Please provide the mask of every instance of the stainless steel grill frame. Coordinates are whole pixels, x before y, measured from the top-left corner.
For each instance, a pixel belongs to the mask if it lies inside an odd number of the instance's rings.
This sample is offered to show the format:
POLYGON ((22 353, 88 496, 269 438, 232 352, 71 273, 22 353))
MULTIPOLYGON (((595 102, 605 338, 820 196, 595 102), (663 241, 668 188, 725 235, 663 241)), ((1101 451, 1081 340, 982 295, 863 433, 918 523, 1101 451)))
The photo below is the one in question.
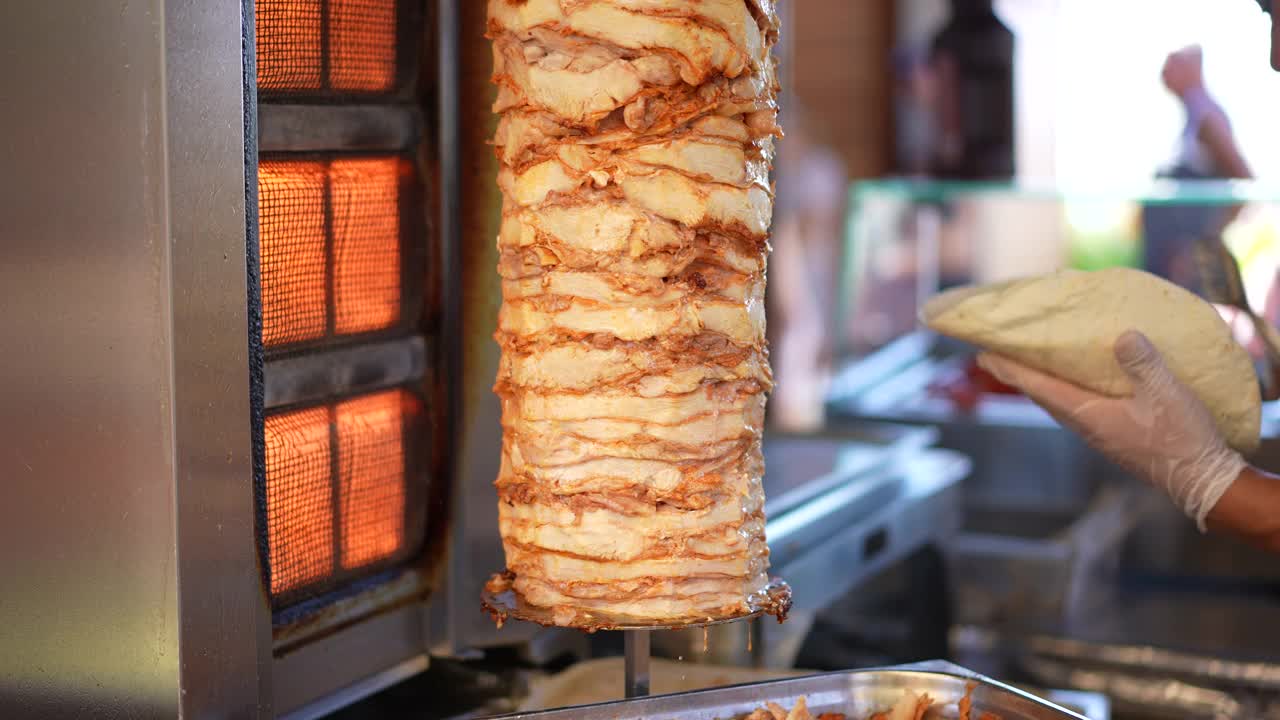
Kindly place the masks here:
POLYGON ((12 54, 0 71, 13 109, 0 117, 0 130, 7 138, 0 215, 5 216, 0 323, 6 336, 24 349, 3 353, 0 472, 6 479, 6 500, 0 507, 3 627, 0 637, 0 715, 26 718, 92 716, 105 710, 134 717, 252 717, 270 714, 270 627, 253 539, 251 392, 246 231, 255 214, 246 190, 253 181, 252 68, 241 48, 252 41, 252 7, 240 1, 142 0, 128 3, 7 3, 0 11, 0 35, 12 54))
POLYGON ((453 158, 456 107, 442 91, 455 86, 455 0, 404 0, 410 12, 422 15, 428 61, 403 58, 404 86, 393 107, 335 104, 332 98, 297 98, 298 105, 257 105, 253 0, 141 0, 124 3, 7 3, 0 11, 0 35, 12 55, 0 70, 13 111, 1 118, 6 193, 1 194, 0 327, 13 345, 0 356, 0 469, 7 489, 0 507, 0 628, 0 716, 61 718, 111 713, 138 718, 315 716, 426 667, 430 589, 439 574, 448 530, 449 441, 423 439, 439 492, 428 499, 433 527, 420 562, 295 623, 274 629, 255 537, 261 523, 253 490, 262 410, 318 397, 417 381, 441 437, 450 438, 453 394, 435 379, 459 366, 447 344, 420 337, 458 331, 457 308, 439 283, 456 283, 457 258, 440 238, 457 230, 437 216, 457 201, 435 196, 453 158), (424 216, 413 219, 430 233, 430 262, 440 262, 442 281, 422 281, 422 317, 411 317, 411 335, 385 338, 361 355, 263 357, 257 313, 257 151, 404 150, 419 142, 424 216))

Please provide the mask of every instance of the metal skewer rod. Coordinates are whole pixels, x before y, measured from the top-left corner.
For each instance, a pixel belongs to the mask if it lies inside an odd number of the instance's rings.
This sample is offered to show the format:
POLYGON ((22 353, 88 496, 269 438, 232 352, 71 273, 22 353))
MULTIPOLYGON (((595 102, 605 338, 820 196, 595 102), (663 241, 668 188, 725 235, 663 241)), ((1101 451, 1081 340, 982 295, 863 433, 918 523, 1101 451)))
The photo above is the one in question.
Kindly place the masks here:
POLYGON ((628 699, 648 696, 650 692, 650 631, 646 629, 624 630, 625 682, 625 697, 628 699))

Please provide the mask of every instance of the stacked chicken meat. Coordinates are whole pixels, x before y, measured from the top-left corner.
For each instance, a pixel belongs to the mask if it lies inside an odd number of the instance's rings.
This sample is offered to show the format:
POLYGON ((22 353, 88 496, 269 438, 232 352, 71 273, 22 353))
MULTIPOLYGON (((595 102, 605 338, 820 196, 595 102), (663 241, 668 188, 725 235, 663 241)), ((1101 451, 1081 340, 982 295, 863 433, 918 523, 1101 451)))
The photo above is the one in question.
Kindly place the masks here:
POLYGON ((764 287, 772 197, 769 175, 776 127, 776 72, 770 51, 778 29, 772 0, 489 0, 489 34, 493 41, 500 122, 495 140, 504 204, 499 246, 503 301, 496 337, 503 351, 496 387, 502 401, 502 463, 497 485, 508 582, 526 604, 552 611, 558 625, 587 625, 600 616, 652 622, 687 622, 741 615, 759 600, 767 578, 760 433, 771 378, 765 342, 764 287))

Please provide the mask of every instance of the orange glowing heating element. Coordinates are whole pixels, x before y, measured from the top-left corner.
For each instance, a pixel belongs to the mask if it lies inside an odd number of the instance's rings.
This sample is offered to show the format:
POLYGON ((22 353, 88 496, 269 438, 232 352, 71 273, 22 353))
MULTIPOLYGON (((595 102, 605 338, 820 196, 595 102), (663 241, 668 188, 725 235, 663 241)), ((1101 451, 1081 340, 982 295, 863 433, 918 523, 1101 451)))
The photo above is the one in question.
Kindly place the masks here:
POLYGON ((400 184, 409 167, 401 158, 393 156, 310 160, 261 160, 259 167, 259 196, 263 341, 269 348, 315 341, 329 337, 370 333, 396 326, 401 314, 400 184))
POLYGON ((261 89, 286 92, 331 91, 346 93, 385 93, 395 89, 397 77, 397 0, 257 0, 255 7, 256 20, 258 85, 261 89))
POLYGON ((293 411, 268 417, 265 427, 268 536, 272 594, 277 596, 320 585, 335 578, 386 561, 406 549, 407 473, 404 433, 421 409, 412 395, 402 390, 390 390, 342 401, 330 406, 293 411))
POLYGON ((370 332, 393 326, 399 318, 401 287, 399 192, 401 164, 397 158, 336 159, 330 167, 333 230, 335 330, 339 335, 370 332))
POLYGON ((269 554, 271 573, 271 592, 276 594, 321 580, 333 573, 334 561, 330 411, 326 407, 292 412, 268 417, 265 423, 266 496, 269 554))
POLYGON ((327 331, 326 293, 328 256, 326 232, 326 163, 314 161, 264 161, 259 164, 259 190, 263 342, 268 346, 289 344, 323 338, 327 331))
POLYGON ((385 92, 393 89, 396 79, 396 45, 397 9, 395 0, 330 0, 330 87, 335 90, 354 92, 385 92))
POLYGON ((336 409, 340 453, 339 472, 342 566, 349 570, 380 561, 393 555, 405 545, 405 499, 403 438, 404 426, 403 408, 405 400, 400 391, 392 391, 343 402, 336 409))
POLYGON ((322 9, 320 0, 305 1, 291 0, 257 0, 255 8, 258 87, 263 89, 304 91, 322 89, 322 9))

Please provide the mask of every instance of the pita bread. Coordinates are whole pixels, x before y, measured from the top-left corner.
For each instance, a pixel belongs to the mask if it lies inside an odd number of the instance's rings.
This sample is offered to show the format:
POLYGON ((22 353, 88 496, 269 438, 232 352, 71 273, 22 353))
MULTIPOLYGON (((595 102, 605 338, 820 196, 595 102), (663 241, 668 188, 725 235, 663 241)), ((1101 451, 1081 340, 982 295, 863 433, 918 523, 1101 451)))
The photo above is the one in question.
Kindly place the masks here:
POLYGON ((1114 341, 1125 331, 1133 328, 1145 334, 1164 356, 1173 374, 1205 403, 1230 446, 1247 453, 1259 445, 1261 404, 1260 391, 1251 360, 1214 308, 1192 293, 1150 274, 1124 267, 1091 272, 1062 271, 1049 275, 978 287, 963 287, 942 293, 928 302, 922 312, 924 324, 938 332, 982 347, 1108 396, 1132 395, 1132 384, 1113 355, 1114 341))

